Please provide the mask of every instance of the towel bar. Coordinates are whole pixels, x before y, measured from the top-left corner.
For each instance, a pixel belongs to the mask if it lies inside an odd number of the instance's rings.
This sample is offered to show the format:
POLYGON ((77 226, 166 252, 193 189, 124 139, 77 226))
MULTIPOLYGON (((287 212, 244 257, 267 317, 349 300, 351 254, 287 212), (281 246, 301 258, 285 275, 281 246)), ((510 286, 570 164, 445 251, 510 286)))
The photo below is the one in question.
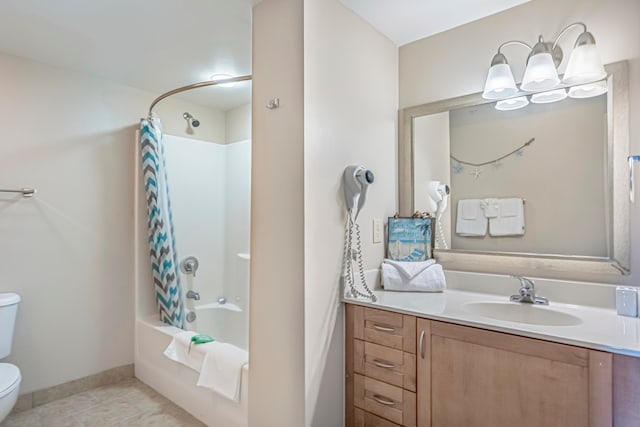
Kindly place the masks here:
POLYGON ((640 155, 631 155, 627 157, 628 162, 629 174, 629 191, 630 203, 634 203, 635 196, 634 177, 634 163, 640 161, 640 155))
POLYGON ((36 190, 32 188, 21 188, 23 189, 18 189, 14 190, 10 189, 0 189, 1 194, 2 193, 18 193, 22 194, 23 197, 28 198, 33 197, 36 192, 36 190))

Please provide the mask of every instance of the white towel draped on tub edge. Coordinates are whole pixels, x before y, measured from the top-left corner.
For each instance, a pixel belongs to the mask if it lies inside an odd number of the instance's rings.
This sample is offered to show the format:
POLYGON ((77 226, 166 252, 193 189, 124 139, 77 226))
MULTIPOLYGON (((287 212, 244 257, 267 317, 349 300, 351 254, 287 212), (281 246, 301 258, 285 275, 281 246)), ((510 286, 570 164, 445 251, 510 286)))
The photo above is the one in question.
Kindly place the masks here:
POLYGON ((248 363, 248 352, 231 344, 214 341, 209 343, 191 345, 191 339, 196 333, 192 331, 186 331, 176 334, 164 352, 165 357, 182 364, 200 373, 197 383, 198 386, 208 389, 221 395, 235 402, 240 402, 240 387, 243 367, 248 363))

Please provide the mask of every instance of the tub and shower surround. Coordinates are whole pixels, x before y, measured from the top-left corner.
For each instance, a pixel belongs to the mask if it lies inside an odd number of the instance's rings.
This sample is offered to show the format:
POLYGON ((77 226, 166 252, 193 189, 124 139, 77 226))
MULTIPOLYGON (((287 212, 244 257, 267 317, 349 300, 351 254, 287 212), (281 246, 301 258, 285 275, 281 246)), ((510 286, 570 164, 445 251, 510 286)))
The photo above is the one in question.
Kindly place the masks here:
POLYGON ((164 323, 181 328, 184 328, 184 310, 180 280, 177 269, 178 262, 175 243, 171 207, 165 161, 161 127, 158 118, 141 119, 140 128, 140 144, 142 167, 144 178, 144 192, 147 206, 149 246, 150 261, 155 292, 155 296, 160 318, 164 323))
MULTIPOLYGON (((250 200, 250 162, 251 144, 249 140, 228 144, 220 144, 175 136, 164 135, 164 146, 172 196, 171 203, 177 240, 178 262, 191 254, 200 260, 196 276, 180 272, 183 291, 193 290, 199 293, 200 300, 186 299, 184 309, 196 313, 196 320, 185 324, 187 329, 214 337, 218 341, 232 344, 244 350, 248 349, 249 248, 250 200), (217 299, 225 295, 228 302, 220 305, 217 299)), ((199 373, 168 358, 163 353, 175 335, 183 330, 160 323, 153 310, 150 291, 153 279, 148 272, 148 248, 143 236, 145 211, 141 195, 137 205, 138 249, 136 253, 138 269, 137 286, 137 307, 135 367, 137 377, 209 425, 223 425, 227 427, 246 427, 248 423, 248 365, 242 369, 240 389, 240 402, 234 402, 197 385, 199 373)), ((139 178, 137 194, 144 193, 144 182, 139 178)))

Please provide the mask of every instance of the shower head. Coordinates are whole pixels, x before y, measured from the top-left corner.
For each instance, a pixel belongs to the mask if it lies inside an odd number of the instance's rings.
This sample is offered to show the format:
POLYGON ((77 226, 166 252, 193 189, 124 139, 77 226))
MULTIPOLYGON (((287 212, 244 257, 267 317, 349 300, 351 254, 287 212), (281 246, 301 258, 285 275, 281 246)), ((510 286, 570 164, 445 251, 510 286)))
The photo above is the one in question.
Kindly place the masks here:
POLYGON ((190 113, 186 112, 184 113, 183 114, 183 118, 194 127, 198 127, 201 125, 200 124, 199 120, 195 119, 190 113))

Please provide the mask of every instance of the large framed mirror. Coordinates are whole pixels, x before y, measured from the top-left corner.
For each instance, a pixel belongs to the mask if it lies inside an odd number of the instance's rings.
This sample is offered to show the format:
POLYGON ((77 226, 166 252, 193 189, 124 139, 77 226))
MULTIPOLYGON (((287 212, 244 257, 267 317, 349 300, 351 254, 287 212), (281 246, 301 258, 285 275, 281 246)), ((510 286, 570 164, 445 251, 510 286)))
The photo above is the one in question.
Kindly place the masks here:
POLYGON ((630 272, 629 210, 629 175, 627 157, 629 153, 628 81, 627 62, 623 61, 606 66, 608 77, 600 83, 608 90, 600 96, 567 98, 559 102, 530 104, 520 109, 497 110, 495 101, 483 99, 480 93, 406 108, 400 111, 399 164, 399 210, 401 215, 408 215, 416 211, 428 211, 438 216, 436 258, 448 269, 594 281, 630 272), (515 231, 500 232, 499 220, 490 220, 498 203, 518 202, 522 207, 515 231), (444 209, 432 195, 437 182, 449 186, 448 206, 444 209), (482 219, 474 229, 477 211, 482 219))

